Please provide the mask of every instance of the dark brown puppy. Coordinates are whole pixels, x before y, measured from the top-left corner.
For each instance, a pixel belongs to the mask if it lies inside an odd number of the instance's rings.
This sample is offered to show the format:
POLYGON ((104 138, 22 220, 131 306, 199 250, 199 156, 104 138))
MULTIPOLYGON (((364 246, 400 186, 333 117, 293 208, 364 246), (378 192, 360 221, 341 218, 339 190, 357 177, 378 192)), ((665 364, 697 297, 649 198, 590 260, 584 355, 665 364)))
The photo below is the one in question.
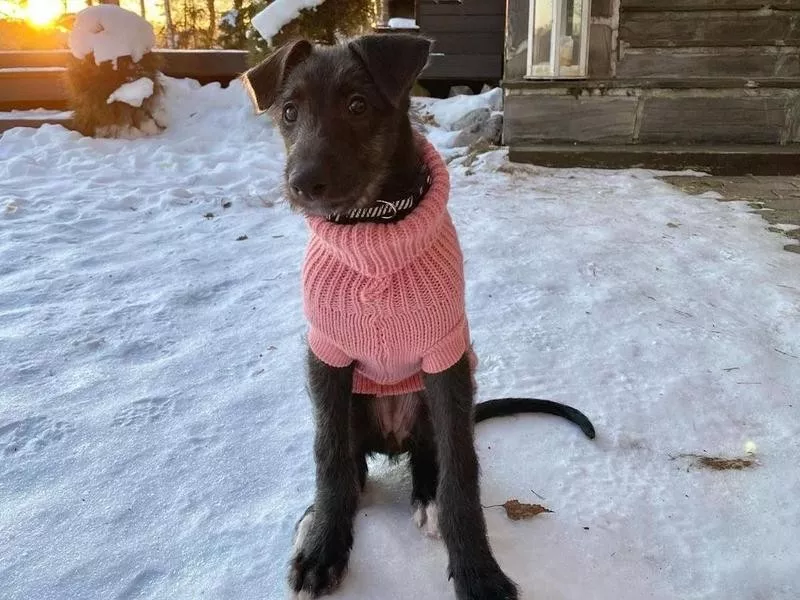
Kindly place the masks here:
MULTIPOLYGON (((496 600, 517 598, 517 588, 498 566, 489 547, 479 496, 478 464, 473 441, 473 422, 494 416, 523 412, 550 412, 577 422, 589 437, 594 437, 593 427, 582 413, 558 403, 523 399, 506 399, 474 406, 472 379, 467 355, 444 372, 424 375, 425 392, 381 399, 352 394, 354 366, 332 368, 308 352, 309 387, 316 421, 315 451, 317 486, 314 503, 299 522, 289 576, 290 588, 300 597, 318 597, 337 588, 345 571, 353 539, 352 526, 360 492, 367 475, 366 456, 371 453, 410 453, 416 523, 435 535, 437 522, 449 554, 449 569, 459 600, 496 600)), ((410 87, 426 64, 431 43, 417 36, 385 35, 362 37, 342 46, 318 47, 304 41, 289 43, 243 77, 259 110, 268 111, 278 125, 286 145, 286 194, 292 206, 303 213, 326 216, 347 214, 354 209, 376 206, 377 201, 406 198, 418 185, 422 161, 414 140, 408 114, 410 87)))

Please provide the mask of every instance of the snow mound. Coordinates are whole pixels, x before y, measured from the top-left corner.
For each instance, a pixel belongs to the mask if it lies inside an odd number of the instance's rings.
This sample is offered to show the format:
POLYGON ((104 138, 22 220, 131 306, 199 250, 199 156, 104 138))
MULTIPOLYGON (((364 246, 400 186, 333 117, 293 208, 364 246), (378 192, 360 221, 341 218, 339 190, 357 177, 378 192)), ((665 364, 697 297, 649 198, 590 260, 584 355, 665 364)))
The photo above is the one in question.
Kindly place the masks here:
POLYGON ((477 95, 459 95, 441 100, 414 98, 414 103, 426 122, 431 123, 433 127, 427 133, 433 142, 444 148, 452 148, 467 147, 481 140, 485 140, 493 144, 499 144, 502 132, 502 89, 494 88, 477 95))
POLYGON ((153 28, 145 19, 134 13, 114 5, 102 5, 88 7, 77 14, 69 39, 69 46, 72 53, 79 61, 93 52, 96 64, 108 61, 116 61, 119 57, 130 56, 134 62, 138 62, 156 44, 153 28))
POLYGON ((502 110, 502 88, 494 88, 484 93, 476 95, 459 95, 432 103, 428 108, 429 112, 439 126, 448 131, 457 131, 473 124, 478 115, 489 114, 502 110))
POLYGON ((322 4, 325 0, 276 0, 252 18, 251 23, 254 29, 268 42, 286 25, 299 16, 300 12, 305 9, 314 8, 322 4))
POLYGON ((108 97, 107 102, 109 104, 116 101, 123 102, 135 107, 141 107, 145 99, 153 95, 154 87, 154 83, 151 78, 143 77, 133 81, 122 85, 108 97))

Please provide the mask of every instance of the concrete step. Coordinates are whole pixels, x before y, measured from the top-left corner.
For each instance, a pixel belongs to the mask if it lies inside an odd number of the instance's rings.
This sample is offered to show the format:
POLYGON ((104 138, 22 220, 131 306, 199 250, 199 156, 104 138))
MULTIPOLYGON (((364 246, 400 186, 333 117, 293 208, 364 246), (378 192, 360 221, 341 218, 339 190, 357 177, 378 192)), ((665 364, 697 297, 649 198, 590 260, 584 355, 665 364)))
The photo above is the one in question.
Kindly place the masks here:
POLYGON ((512 145, 509 150, 510 161, 536 164, 541 166, 565 168, 574 167, 614 169, 621 168, 643 168, 669 171, 691 169, 718 175, 800 175, 800 144, 784 146, 770 145, 638 145, 538 144, 534 145, 512 145))

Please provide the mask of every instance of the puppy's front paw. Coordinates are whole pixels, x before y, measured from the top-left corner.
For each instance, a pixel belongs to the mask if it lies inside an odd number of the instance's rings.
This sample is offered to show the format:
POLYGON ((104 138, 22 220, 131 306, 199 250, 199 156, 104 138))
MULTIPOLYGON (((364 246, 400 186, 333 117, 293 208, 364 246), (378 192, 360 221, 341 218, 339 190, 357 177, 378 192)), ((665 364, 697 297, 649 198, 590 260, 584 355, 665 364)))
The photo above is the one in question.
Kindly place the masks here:
POLYGON ((323 549, 313 549, 309 551, 299 550, 290 563, 289 583, 290 587, 295 594, 294 598, 298 600, 312 599, 332 593, 339 587, 346 569, 348 558, 347 552, 342 556, 328 556, 323 549))
POLYGON ((457 600, 518 600, 518 591, 515 585, 496 565, 485 570, 466 569, 459 572, 454 570, 451 575, 454 581, 457 600))
POLYGON ((346 570, 352 539, 340 539, 314 530, 314 507, 310 506, 297 524, 293 550, 294 554, 290 563, 289 586, 293 593, 292 600, 306 600, 329 594, 339 586, 346 570))

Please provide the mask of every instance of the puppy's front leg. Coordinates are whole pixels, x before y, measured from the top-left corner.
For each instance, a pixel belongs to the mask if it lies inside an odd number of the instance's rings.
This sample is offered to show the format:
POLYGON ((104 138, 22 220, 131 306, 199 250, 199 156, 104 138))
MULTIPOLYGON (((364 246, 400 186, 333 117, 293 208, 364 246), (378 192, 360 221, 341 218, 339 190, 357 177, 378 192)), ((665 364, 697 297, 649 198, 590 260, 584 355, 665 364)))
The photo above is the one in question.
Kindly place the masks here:
POLYGON ((316 430, 314 447, 316 466, 316 489, 314 506, 303 519, 313 519, 310 525, 304 522, 298 531, 303 533, 296 541, 295 553, 290 563, 289 584, 298 597, 316 597, 330 593, 337 588, 346 569, 353 538, 353 519, 357 507, 359 491, 358 473, 350 437, 353 367, 335 368, 324 364, 309 351, 308 356, 309 384, 314 409, 316 430))
POLYGON ((514 583, 503 574, 492 554, 488 543, 485 522, 480 503, 479 470, 473 439, 474 420, 473 389, 468 360, 465 355, 452 367, 440 373, 425 375, 426 396, 435 436, 440 476, 437 497, 439 512, 439 528, 449 554, 450 574, 454 582, 457 598, 461 600, 516 600, 518 596, 514 583))

